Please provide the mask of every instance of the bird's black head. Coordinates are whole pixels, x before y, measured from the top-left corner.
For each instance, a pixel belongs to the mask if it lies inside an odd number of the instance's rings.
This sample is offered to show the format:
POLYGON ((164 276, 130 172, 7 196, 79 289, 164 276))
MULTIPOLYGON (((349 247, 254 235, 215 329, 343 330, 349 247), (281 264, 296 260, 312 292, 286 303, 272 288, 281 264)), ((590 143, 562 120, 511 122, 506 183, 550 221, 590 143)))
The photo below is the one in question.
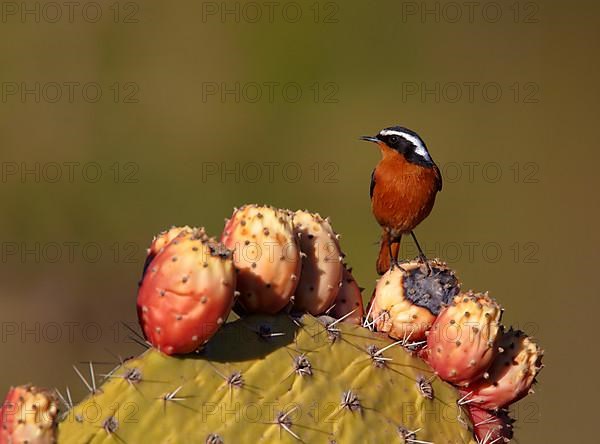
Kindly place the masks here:
POLYGON ((375 137, 365 136, 361 137, 362 140, 373 142, 384 145, 402 154, 408 162, 426 166, 433 166, 434 163, 428 151, 425 143, 417 133, 409 129, 399 126, 393 126, 381 130, 375 137))

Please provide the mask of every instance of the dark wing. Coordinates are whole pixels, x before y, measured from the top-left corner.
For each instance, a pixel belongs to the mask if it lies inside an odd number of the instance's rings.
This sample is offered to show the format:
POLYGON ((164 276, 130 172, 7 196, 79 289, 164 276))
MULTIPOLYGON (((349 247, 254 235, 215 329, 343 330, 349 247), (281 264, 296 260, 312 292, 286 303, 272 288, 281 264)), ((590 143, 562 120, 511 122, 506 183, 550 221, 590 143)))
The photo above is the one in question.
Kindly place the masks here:
POLYGON ((433 167, 435 174, 436 185, 437 191, 441 191, 443 183, 442 182, 442 177, 441 173, 438 168, 434 163, 433 167))
POLYGON ((370 187, 370 197, 372 200, 373 195, 373 191, 375 186, 375 168, 372 172, 371 176, 370 187))

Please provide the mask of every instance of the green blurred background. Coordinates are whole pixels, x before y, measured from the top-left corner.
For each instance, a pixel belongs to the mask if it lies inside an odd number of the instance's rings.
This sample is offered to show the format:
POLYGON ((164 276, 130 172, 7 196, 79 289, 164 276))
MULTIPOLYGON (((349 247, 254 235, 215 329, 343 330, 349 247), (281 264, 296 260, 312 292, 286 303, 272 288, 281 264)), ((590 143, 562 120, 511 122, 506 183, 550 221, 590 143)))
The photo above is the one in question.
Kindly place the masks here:
MULTIPOLYGON (((0 292, 1 350, 0 393, 11 385, 31 381, 44 386, 70 386, 78 397, 85 392, 70 366, 89 360, 110 362, 140 351, 120 322, 136 326, 135 295, 145 249, 155 232, 174 224, 203 225, 216 235, 234 206, 252 202, 315 210, 331 217, 366 298, 375 284, 374 262, 379 229, 370 213, 368 193, 370 171, 379 158, 375 147, 356 138, 393 124, 406 125, 422 134, 447 179, 433 213, 416 231, 428 254, 445 258, 458 272, 466 288, 490 291, 506 308, 505 321, 534 333, 546 350, 546 366, 535 394, 517 405, 517 443, 593 442, 597 427, 592 417, 596 402, 588 372, 598 364, 593 345, 597 335, 592 322, 600 305, 591 267, 598 258, 597 152, 599 4, 595 2, 436 2, 360 1, 316 2, 296 2, 104 2, 57 9, 56 4, 30 3, 3 2, 0 24, 0 140, 2 167, 0 198, 2 202, 0 292)), ((405 245, 406 256, 415 255, 411 245, 405 245)), ((111 367, 97 364, 99 373, 111 367)))

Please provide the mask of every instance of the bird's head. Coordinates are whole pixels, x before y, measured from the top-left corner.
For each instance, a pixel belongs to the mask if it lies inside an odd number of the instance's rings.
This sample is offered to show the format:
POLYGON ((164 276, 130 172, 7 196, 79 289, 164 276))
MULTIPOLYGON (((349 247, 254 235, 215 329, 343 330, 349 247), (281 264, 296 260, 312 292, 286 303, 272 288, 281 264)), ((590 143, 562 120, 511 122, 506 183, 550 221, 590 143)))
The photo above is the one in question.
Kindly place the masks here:
POLYGON ((376 136, 362 136, 361 140, 377 143, 382 150, 391 150, 403 155, 409 162, 421 165, 430 166, 434 164, 425 144, 425 143, 417 133, 409 129, 399 126, 394 126, 382 129, 376 136))

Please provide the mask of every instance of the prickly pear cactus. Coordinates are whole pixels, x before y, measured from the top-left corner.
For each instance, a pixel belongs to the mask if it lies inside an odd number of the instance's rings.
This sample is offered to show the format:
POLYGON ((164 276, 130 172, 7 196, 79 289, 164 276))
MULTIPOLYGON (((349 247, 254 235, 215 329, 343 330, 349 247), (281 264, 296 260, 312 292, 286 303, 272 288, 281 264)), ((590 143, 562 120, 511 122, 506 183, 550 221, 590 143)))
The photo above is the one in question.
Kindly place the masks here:
POLYGON ((474 443, 467 414, 457 405, 458 395, 455 388, 434 377, 431 368, 385 336, 352 324, 320 321, 309 315, 294 319, 287 315, 272 316, 252 316, 224 325, 200 353, 181 357, 170 357, 150 348, 138 358, 127 361, 109 376, 101 387, 69 412, 59 426, 58 443, 112 443, 116 442, 181 443, 325 443, 380 443, 384 442, 453 444, 474 443))

